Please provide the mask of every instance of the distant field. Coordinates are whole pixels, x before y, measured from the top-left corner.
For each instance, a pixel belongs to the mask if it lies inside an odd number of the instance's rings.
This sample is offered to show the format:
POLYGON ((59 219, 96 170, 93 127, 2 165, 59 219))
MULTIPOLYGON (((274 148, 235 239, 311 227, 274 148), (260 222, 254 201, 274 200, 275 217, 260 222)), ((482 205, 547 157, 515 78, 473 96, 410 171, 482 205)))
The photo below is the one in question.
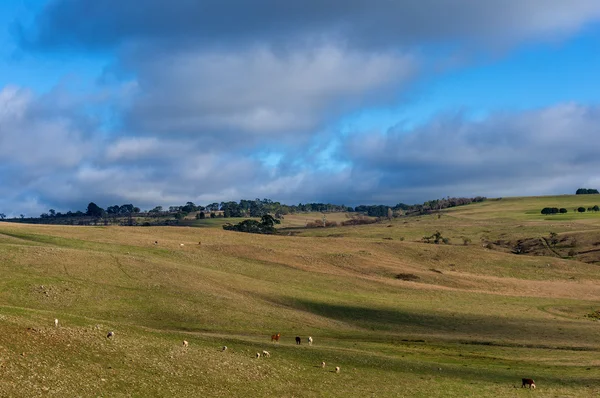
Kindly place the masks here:
MULTIPOLYGON (((507 397, 524 396, 563 397, 596 397, 600 395, 600 323, 587 316, 600 310, 600 268, 587 257, 600 241, 600 220, 596 214, 572 215, 572 207, 596 205, 593 195, 542 198, 510 198, 451 209, 436 215, 403 218, 365 226, 292 230, 299 236, 263 236, 224 231, 218 225, 224 219, 202 220, 213 228, 173 227, 73 227, 0 223, 0 397, 62 396, 373 397, 507 397), (538 256, 513 254, 495 241, 541 241, 538 256), (437 230, 451 239, 449 245, 425 244, 419 240, 437 230), (568 207, 567 216, 548 217, 533 213, 544 207, 568 207), (534 377, 538 387, 535 392, 519 388, 521 377, 534 377), (550 247, 542 246, 551 231, 564 240, 550 247), (271 344, 270 335, 281 332, 281 342, 271 344), (265 349, 271 353, 271 358, 254 357, 265 349), (294 336, 302 336, 303 344, 296 347, 294 336), (309 334, 315 341, 311 347, 305 342, 309 334), (53 327, 54 317, 60 320, 60 328, 53 327), (115 333, 114 339, 105 338, 109 330, 115 333)), ((317 214, 285 216, 283 227, 296 228, 321 216, 317 214)), ((327 214, 327 220, 342 221, 345 214, 327 214)))

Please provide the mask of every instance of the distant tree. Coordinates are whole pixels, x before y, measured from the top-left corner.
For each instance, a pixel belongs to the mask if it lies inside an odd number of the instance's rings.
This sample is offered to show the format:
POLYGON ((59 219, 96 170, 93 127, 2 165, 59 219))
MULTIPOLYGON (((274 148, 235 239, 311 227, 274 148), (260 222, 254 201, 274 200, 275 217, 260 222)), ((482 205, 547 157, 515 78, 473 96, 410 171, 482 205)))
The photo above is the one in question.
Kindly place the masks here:
POLYGON ((130 214, 134 212, 134 206, 131 204, 124 204, 119 207, 119 214, 130 214))
POLYGON ((49 211, 49 215, 52 217, 56 216, 56 211, 54 209, 50 209, 49 211))
POLYGON ((559 213, 559 209, 554 207, 554 208, 547 207, 542 209, 541 214, 547 215, 550 214, 555 214, 559 213))
POLYGON ((577 210, 579 213, 584 213, 586 211, 585 207, 578 207, 577 210))
POLYGON ((187 214, 183 212, 179 212, 174 215, 175 219, 180 220, 184 219, 186 215, 187 214))
POLYGON ((156 206, 156 207, 149 211, 149 213, 159 213, 163 211, 163 207, 161 206, 156 206))
POLYGON ((115 206, 111 206, 107 207, 106 212, 106 213, 111 215, 115 215, 119 213, 120 206, 118 205, 113 205, 115 206))
POLYGON ((6 217, 7 216, 3 213, 0 213, 0 220, 4 220, 6 217))
POLYGON ((565 208, 560 208, 559 211, 559 213, 563 213, 561 214, 567 213, 567 209, 565 208))
POLYGON ((281 222, 281 221, 268 214, 267 214, 263 216, 262 215, 261 222, 262 224, 267 227, 274 227, 274 225, 282 223, 281 222))
POLYGON ((597 189, 583 188, 578 188, 576 192, 577 195, 584 194, 598 194, 600 193, 597 189))
POLYGON ((94 203, 95 202, 90 202, 87 207, 86 214, 87 215, 93 217, 101 217, 104 215, 105 211, 94 203))
POLYGON ((26 217, 22 214, 20 214, 20 218, 23 219, 26 217))
POLYGON ((592 211, 596 212, 600 211, 600 207, 598 205, 594 205, 592 208, 592 211))
POLYGON ((223 225, 223 229, 235 231, 240 232, 255 233, 260 234, 274 234, 277 232, 273 225, 281 223, 280 221, 268 214, 267 214, 262 217, 260 222, 252 219, 245 220, 237 224, 233 225, 229 223, 223 225))

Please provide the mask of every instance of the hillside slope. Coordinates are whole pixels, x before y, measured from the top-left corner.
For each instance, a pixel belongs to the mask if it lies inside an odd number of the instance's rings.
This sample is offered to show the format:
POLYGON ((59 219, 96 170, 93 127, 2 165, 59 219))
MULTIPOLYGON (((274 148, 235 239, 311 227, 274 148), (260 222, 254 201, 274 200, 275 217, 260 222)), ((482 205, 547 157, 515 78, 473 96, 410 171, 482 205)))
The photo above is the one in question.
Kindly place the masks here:
POLYGON ((593 235, 600 227, 596 217, 558 220, 527 213, 534 206, 545 205, 549 199, 526 198, 464 206, 444 213, 365 226, 300 231, 300 236, 259 236, 207 228, 64 227, 0 224, 0 369, 0 396, 180 396, 185 395, 232 396, 515 396, 521 377, 534 377, 543 396, 597 396, 600 392, 600 324, 587 316, 600 309, 600 270, 597 265, 558 256, 515 255, 500 247, 490 250, 487 243, 556 233, 593 235), (451 245, 425 244, 418 240, 436 230, 451 238, 451 245), (255 352, 270 351, 271 358, 255 358, 255 352), (271 343, 270 335, 281 332, 280 343, 271 343), (294 336, 302 336, 302 345, 296 346, 294 336), (305 342, 309 334, 314 340, 312 347, 305 342), (54 328, 53 319, 58 318, 61 326, 54 328), (462 236, 472 240, 464 246, 462 236), (331 372, 338 365, 341 373, 331 372))

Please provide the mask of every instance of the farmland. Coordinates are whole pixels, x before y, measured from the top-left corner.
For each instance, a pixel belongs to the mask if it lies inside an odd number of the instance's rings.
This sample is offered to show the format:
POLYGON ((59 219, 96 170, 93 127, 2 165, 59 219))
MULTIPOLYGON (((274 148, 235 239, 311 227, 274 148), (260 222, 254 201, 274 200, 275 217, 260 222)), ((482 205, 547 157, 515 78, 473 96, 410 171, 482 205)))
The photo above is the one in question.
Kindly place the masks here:
MULTIPOLYGON (((0 396, 277 396, 281 397, 396 396, 457 396, 498 397, 530 396, 533 392, 518 388, 522 377, 535 378, 540 396, 598 396, 600 392, 600 323, 590 316, 600 309, 600 269, 594 251, 600 241, 600 216, 595 213, 574 214, 573 207, 597 205, 596 195, 494 199, 418 217, 401 217, 371 225, 304 229, 305 222, 321 218, 320 213, 284 217, 282 235, 268 236, 223 231, 218 222, 207 220, 206 228, 180 227, 53 226, 0 223, 0 396), (439 231, 450 244, 426 244, 421 239, 439 231), (569 213, 547 216, 539 214, 545 206, 568 207, 569 213), (270 335, 280 332, 281 342, 272 344, 270 335), (271 358, 254 358, 265 349, 271 353, 271 358), (297 347, 293 337, 302 336, 304 343, 297 347), (309 335, 315 340, 311 347, 305 341, 309 335), (54 328, 53 319, 60 319, 60 327, 54 328), (519 245, 526 252, 514 254, 519 245), (109 330, 116 335, 106 339, 109 330)), ((340 222, 346 217, 341 213, 326 218, 340 222)))

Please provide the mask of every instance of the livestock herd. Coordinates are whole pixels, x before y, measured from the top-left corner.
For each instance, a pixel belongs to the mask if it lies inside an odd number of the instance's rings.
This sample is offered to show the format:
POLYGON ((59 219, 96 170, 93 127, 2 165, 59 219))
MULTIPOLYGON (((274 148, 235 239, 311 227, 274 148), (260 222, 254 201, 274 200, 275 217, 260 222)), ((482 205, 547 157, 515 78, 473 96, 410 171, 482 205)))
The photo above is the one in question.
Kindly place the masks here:
MULTIPOLYGON (((531 389, 535 389, 536 385, 534 380, 530 378, 522 378, 522 388, 527 387, 531 389)), ((256 354, 256 358, 260 358, 261 356, 265 358, 270 358, 271 356, 270 352, 263 350, 262 353, 258 352, 256 354)), ((280 332, 271 336, 271 341, 278 343, 280 340, 281 336, 280 332)), ((295 339, 296 345, 300 345, 303 339, 299 336, 296 336, 295 339)), ((113 331, 109 331, 106 337, 108 339, 112 338, 116 335, 113 331)), ((310 336, 308 336, 307 341, 308 345, 312 345, 314 339, 310 336)), ((185 348, 189 347, 189 343, 187 340, 183 340, 182 343, 183 347, 185 348)), ((58 328, 59 326, 59 320, 54 318, 54 326, 58 328)), ((340 373, 341 368, 338 365, 333 372, 340 373)), ((325 368, 327 363, 324 361, 320 363, 320 367, 325 368)), ((225 352, 228 348, 227 346, 223 346, 221 351, 225 352)))

